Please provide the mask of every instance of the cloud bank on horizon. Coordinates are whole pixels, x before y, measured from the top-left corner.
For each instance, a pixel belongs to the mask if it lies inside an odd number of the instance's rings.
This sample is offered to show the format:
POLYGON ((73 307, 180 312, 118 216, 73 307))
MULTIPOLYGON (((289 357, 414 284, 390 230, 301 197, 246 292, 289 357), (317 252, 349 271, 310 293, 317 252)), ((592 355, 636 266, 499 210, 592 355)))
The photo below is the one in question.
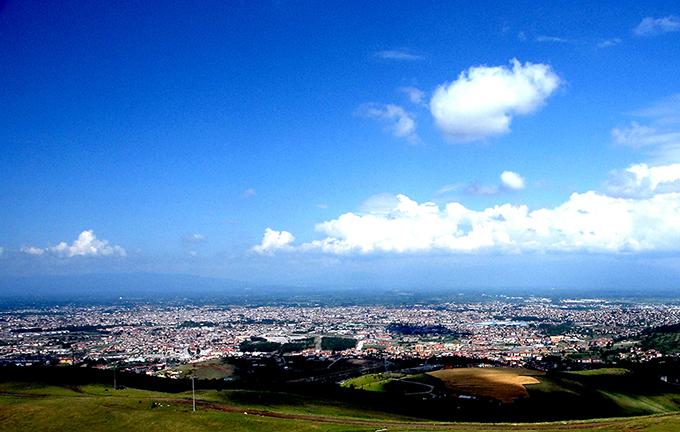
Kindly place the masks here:
POLYGON ((502 204, 480 210, 473 210, 458 202, 450 202, 441 207, 433 202, 418 203, 405 195, 397 195, 395 205, 387 211, 360 213, 349 212, 317 225, 316 230, 327 237, 292 247, 293 235, 286 231, 277 231, 267 228, 262 243, 254 248, 257 252, 270 254, 277 250, 318 251, 335 254, 387 252, 399 253, 441 251, 457 253, 486 252, 516 253, 523 252, 615 252, 680 251, 680 164, 656 167, 640 164, 632 166, 618 174, 619 181, 610 178, 610 194, 593 191, 572 194, 567 201, 556 207, 531 210, 525 205, 502 204))

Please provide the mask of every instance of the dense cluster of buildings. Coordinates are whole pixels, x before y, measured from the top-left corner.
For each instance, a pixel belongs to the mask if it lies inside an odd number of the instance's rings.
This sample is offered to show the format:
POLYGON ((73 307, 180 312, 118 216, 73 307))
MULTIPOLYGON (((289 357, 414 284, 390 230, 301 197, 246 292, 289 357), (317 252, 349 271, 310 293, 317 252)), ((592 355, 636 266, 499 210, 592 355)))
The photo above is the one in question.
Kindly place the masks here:
MULTIPOLYGON (((554 301, 546 298, 497 298, 489 301, 394 307, 390 306, 228 306, 212 305, 198 306, 174 305, 72 306, 0 311, 0 362, 18 364, 53 362, 137 368, 153 374, 175 367, 179 364, 223 357, 244 355, 243 342, 255 338, 282 344, 306 340, 296 349, 304 355, 327 355, 318 340, 325 336, 347 337, 356 341, 354 347, 334 354, 338 356, 382 356, 390 358, 445 356, 461 356, 521 365, 550 356, 574 356, 584 363, 601 361, 590 354, 599 348, 614 348, 621 343, 620 358, 652 358, 660 353, 624 344, 646 329, 680 322, 680 305, 624 303, 603 300, 583 299, 554 301), (406 324, 415 331, 405 333, 393 331, 395 323, 406 324)), ((255 352, 247 355, 273 355, 255 352)))

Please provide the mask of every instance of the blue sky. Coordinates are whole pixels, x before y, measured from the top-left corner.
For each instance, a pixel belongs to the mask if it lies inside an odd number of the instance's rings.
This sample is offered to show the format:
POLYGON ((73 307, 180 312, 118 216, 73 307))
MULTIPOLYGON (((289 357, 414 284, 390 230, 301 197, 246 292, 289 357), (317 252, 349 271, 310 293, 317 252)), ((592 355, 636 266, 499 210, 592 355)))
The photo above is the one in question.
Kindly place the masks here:
POLYGON ((0 273, 7 275, 64 274, 90 272, 178 272, 271 283, 346 285, 368 282, 379 284, 591 286, 650 283, 672 288, 680 276, 680 229, 675 222, 680 210, 680 9, 676 2, 513 2, 501 7, 495 2, 257 2, 205 2, 155 6, 130 2, 103 3, 0 2, 0 248, 0 273))

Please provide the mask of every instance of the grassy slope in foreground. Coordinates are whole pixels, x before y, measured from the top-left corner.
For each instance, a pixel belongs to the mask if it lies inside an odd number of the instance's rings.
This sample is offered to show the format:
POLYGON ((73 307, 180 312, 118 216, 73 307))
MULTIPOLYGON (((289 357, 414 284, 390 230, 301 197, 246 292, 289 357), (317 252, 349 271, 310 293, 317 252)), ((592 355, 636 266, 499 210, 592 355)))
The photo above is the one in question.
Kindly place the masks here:
POLYGON ((197 412, 192 414, 189 395, 154 392, 132 389, 112 391, 96 385, 69 388, 16 384, 1 384, 0 389, 0 431, 33 430, 56 431, 106 430, 157 431, 175 430, 196 431, 228 430, 233 431, 373 431, 384 428, 394 431, 454 430, 461 431, 502 431, 507 430, 530 431, 576 430, 585 431, 630 431, 662 432, 680 430, 680 414, 621 419, 597 420, 582 422, 568 422, 525 424, 473 424, 411 421, 397 417, 384 418, 387 414, 345 410, 336 407, 314 410, 293 407, 283 410, 241 406, 219 401, 226 399, 216 391, 201 391, 197 412))

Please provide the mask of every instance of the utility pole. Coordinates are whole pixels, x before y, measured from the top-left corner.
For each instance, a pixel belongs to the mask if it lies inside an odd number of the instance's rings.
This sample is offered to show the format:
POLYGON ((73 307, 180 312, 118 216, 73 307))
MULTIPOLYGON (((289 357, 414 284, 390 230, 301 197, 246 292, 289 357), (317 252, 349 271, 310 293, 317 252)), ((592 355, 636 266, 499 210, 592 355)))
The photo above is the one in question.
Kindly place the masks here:
POLYGON ((113 373, 113 389, 115 390, 117 389, 116 376, 116 369, 114 366, 113 373))
POLYGON ((194 380, 194 377, 193 374, 191 378, 192 388, 192 411, 195 412, 196 410, 195 388, 194 380))

